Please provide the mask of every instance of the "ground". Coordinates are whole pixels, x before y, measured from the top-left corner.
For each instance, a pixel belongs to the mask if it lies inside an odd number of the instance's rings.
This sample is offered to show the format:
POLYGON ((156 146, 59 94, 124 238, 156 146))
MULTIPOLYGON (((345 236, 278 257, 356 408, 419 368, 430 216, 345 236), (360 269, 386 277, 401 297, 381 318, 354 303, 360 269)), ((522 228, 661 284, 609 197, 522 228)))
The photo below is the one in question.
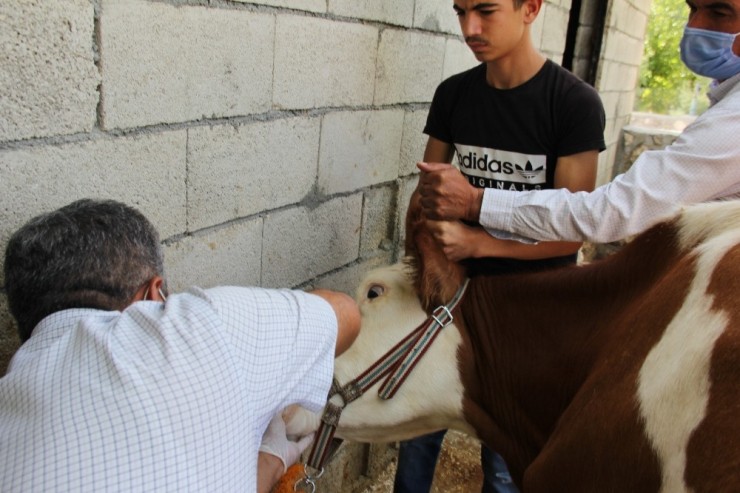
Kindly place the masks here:
MULTIPOLYGON (((482 472, 480 466, 480 445, 478 441, 457 432, 449 431, 446 435, 435 473, 435 479, 430 493, 476 493, 480 491, 482 478, 482 472)), ((383 473, 379 475, 372 485, 365 489, 361 493, 391 493, 396 465, 395 458, 383 473)))

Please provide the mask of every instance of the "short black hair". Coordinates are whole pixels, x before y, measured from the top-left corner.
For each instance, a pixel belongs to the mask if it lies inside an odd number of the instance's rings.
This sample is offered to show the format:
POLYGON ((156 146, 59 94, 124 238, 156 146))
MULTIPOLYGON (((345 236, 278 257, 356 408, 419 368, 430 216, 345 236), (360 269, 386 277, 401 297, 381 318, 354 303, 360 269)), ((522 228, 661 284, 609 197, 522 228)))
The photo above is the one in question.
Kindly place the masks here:
POLYGON ((45 317, 57 311, 72 308, 93 308, 107 310, 121 310, 130 304, 138 289, 147 281, 156 275, 164 276, 163 255, 157 231, 144 215, 134 208, 112 200, 81 199, 54 211, 33 218, 12 235, 7 246, 4 263, 5 285, 10 311, 18 323, 18 330, 21 341, 26 341, 37 324, 45 317))

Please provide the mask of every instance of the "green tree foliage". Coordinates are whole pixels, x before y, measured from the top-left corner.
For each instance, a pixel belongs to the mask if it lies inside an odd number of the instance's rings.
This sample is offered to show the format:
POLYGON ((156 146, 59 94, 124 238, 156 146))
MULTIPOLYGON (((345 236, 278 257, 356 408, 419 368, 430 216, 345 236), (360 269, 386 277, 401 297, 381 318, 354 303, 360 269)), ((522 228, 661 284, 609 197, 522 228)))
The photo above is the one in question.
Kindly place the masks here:
POLYGON ((706 109, 707 103, 705 95, 709 80, 694 74, 681 62, 679 46, 688 17, 689 10, 684 0, 653 0, 640 73, 638 96, 636 107, 638 111, 666 114, 696 114, 706 109))

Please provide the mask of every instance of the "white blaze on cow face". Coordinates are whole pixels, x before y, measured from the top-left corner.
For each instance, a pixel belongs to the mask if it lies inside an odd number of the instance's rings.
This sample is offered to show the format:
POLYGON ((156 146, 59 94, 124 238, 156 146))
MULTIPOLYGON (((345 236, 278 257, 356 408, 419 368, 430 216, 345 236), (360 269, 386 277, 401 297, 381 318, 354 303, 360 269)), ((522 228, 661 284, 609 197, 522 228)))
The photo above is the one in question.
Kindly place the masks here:
MULTIPOLYGON (((343 438, 368 442, 385 442, 401 440, 439 429, 451 427, 473 434, 472 430, 462 419, 462 397, 463 389, 457 366, 457 349, 462 339, 456 327, 450 324, 441 333, 392 399, 383 400, 378 397, 378 390, 382 381, 367 391, 362 397, 346 406, 342 414, 337 432, 343 438)), ((352 346, 335 361, 335 378, 344 385, 362 373, 399 341, 424 321, 427 317, 420 304, 410 280, 408 267, 400 264, 370 271, 356 292, 362 318, 361 332, 352 346)))
MULTIPOLYGON (((662 338, 650 352, 644 363, 639 376, 638 391, 640 410, 648 436, 660 460, 662 476, 661 493, 678 493, 691 491, 684 482, 686 463, 686 451, 692 432, 699 426, 706 414, 711 386, 710 375, 711 356, 716 342, 728 326, 728 317, 723 311, 713 308, 713 297, 706 292, 713 273, 718 263, 729 250, 740 242, 740 235, 736 230, 713 238, 696 249, 697 261, 697 270, 683 305, 667 328, 662 338)), ((683 245, 688 244, 700 237, 711 236, 726 218, 715 215, 696 214, 682 218, 681 239, 683 245), (707 218, 718 219, 710 222, 707 218)))

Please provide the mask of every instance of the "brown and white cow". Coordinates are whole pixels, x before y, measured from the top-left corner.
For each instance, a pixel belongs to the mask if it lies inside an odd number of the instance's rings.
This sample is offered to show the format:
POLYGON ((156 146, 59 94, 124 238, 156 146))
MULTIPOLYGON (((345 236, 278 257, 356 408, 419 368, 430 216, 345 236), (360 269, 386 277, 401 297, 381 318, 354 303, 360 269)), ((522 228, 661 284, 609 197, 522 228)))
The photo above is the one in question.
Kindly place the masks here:
MULTIPOLYGON (((693 206, 673 221, 656 226, 603 262, 544 273, 473 278, 463 301, 454 312, 454 324, 446 328, 392 400, 381 400, 373 389, 345 408, 336 434, 347 439, 366 442, 396 441, 442 428, 454 428, 478 437, 505 457, 516 483, 526 492, 740 492, 740 201, 693 206)), ((451 299, 464 275, 460 267, 447 261, 412 214, 407 225, 407 249, 413 258, 403 263, 371 272, 357 291, 362 314, 362 331, 353 346, 336 360, 335 376, 340 383, 350 381, 427 317, 429 310, 451 299)))

